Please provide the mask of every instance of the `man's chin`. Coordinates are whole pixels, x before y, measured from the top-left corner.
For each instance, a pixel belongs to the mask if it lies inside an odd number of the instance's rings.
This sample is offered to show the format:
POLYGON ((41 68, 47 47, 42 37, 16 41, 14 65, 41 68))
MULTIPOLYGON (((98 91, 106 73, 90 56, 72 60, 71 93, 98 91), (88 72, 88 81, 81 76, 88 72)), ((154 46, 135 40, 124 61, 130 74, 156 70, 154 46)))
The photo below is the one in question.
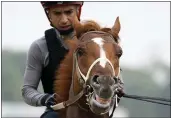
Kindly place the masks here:
POLYGON ((60 35, 67 35, 74 31, 74 29, 72 27, 66 30, 56 29, 59 31, 60 35))

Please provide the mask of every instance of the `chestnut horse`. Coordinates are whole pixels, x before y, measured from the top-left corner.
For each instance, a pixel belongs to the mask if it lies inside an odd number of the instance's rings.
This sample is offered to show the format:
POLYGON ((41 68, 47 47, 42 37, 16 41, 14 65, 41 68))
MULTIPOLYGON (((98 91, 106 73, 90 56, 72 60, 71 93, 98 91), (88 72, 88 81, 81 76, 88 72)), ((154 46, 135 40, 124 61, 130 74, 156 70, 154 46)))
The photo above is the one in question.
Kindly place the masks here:
POLYGON ((116 95, 114 92, 116 88, 116 84, 118 77, 120 73, 119 59, 122 54, 122 50, 119 44, 119 37, 118 35, 120 30, 120 26, 119 17, 116 18, 113 28, 101 28, 100 25, 93 21, 87 21, 83 23, 75 23, 74 27, 76 31, 76 36, 72 39, 65 39, 65 41, 68 46, 70 50, 65 57, 56 73, 56 79, 54 85, 54 89, 55 93, 59 96, 57 101, 60 103, 51 107, 55 110, 59 110, 60 118, 109 118, 109 110, 117 103, 117 99, 113 99, 116 95))

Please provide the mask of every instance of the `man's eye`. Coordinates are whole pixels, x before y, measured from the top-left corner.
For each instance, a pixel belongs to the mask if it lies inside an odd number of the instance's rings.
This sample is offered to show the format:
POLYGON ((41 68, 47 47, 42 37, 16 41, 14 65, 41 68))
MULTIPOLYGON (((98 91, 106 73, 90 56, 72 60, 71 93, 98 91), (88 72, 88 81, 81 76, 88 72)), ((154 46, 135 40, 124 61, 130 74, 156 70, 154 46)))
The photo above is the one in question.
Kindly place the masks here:
POLYGON ((72 14, 73 11, 71 10, 69 11, 64 12, 68 15, 72 14))
POLYGON ((62 13, 60 12, 54 12, 55 15, 60 15, 62 13))

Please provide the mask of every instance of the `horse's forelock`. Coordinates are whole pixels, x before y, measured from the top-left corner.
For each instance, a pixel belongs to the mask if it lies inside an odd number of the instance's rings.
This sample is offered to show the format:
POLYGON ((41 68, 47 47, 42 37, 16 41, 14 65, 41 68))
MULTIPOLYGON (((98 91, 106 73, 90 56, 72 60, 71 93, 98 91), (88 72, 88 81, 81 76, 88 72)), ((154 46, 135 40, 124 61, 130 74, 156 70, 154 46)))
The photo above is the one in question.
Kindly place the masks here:
POLYGON ((112 32, 111 28, 109 28, 105 27, 107 28, 101 28, 99 24, 96 22, 92 20, 87 20, 82 23, 83 24, 78 24, 77 27, 77 32, 76 30, 77 34, 77 37, 78 39, 84 34, 87 32, 92 31, 101 31, 109 33, 112 35, 116 43, 120 42, 119 41, 119 35, 114 32, 112 32))
POLYGON ((100 31, 101 28, 99 24, 92 20, 86 20, 88 21, 85 21, 81 24, 77 24, 77 30, 76 28, 77 38, 79 38, 85 33, 91 31, 100 31))
POLYGON ((92 20, 88 20, 90 21, 85 22, 84 26, 84 30, 85 32, 92 31, 99 31, 101 28, 99 24, 92 20))

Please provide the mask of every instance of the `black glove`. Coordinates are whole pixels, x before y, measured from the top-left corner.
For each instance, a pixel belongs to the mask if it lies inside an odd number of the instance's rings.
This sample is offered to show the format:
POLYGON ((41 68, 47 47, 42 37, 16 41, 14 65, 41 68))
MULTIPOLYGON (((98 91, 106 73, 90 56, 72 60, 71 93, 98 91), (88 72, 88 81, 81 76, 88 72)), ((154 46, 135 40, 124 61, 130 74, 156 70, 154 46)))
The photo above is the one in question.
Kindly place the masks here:
POLYGON ((57 102, 55 98, 56 94, 51 94, 53 95, 49 94, 47 94, 41 99, 41 103, 44 107, 45 106, 50 109, 52 108, 49 106, 54 105, 57 103, 57 102))

